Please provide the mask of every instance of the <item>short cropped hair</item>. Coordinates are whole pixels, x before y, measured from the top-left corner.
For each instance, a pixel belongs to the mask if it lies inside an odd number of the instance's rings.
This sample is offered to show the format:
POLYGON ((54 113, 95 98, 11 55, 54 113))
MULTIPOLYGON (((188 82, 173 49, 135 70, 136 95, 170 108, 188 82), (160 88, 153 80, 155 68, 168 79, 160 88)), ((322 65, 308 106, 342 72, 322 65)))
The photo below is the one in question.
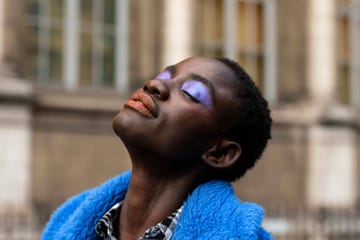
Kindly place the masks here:
POLYGON ((215 58, 219 61, 223 63, 231 69, 235 75, 237 79, 234 90, 235 98, 234 105, 234 112, 232 122, 225 132, 226 137, 233 141, 237 142, 241 147, 241 154, 238 160, 233 165, 228 168, 215 172, 216 178, 229 181, 233 181, 243 176, 246 172, 248 170, 252 168, 261 156, 271 136, 271 127, 272 121, 267 101, 265 100, 260 91, 251 78, 240 65, 236 62, 227 58, 215 58))

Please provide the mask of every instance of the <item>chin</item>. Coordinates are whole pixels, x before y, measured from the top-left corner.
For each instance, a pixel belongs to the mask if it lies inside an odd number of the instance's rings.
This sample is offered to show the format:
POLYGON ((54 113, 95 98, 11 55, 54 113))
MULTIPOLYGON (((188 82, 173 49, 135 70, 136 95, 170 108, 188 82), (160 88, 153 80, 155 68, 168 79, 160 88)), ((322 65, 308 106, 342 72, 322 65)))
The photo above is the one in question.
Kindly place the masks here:
POLYGON ((115 134, 121 138, 121 134, 124 130, 125 129, 131 126, 127 126, 130 124, 130 120, 132 119, 125 120, 126 116, 123 116, 122 112, 121 111, 113 118, 112 123, 112 127, 115 134))
POLYGON ((138 133, 142 134, 141 130, 139 133, 138 129, 139 131, 139 126, 141 126, 132 115, 127 112, 123 111, 121 111, 113 118, 112 123, 112 127, 115 134, 123 141, 126 139, 128 140, 133 139, 138 139, 140 134, 138 133))

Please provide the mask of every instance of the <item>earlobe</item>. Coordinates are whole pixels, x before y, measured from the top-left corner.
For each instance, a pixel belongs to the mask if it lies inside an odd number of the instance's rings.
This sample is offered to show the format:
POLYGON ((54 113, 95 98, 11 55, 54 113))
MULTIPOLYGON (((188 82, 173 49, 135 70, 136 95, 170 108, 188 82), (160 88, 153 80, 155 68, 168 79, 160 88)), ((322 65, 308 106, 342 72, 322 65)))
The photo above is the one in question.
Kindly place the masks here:
POLYGON ((215 168, 225 168, 229 167, 235 163, 240 156, 241 154, 241 147, 237 142, 231 141, 227 139, 222 139, 220 142, 205 152, 202 157, 204 162, 208 165, 215 168))

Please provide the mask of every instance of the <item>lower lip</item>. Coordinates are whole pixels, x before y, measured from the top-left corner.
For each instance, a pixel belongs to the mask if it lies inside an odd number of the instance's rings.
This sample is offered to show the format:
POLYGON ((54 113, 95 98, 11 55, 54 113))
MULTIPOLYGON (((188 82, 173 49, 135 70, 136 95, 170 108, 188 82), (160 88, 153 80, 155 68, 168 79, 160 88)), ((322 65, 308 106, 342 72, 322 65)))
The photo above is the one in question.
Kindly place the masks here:
POLYGON ((154 117, 153 115, 141 102, 132 100, 128 100, 125 104, 125 106, 127 106, 141 113, 147 117, 153 118, 154 117))

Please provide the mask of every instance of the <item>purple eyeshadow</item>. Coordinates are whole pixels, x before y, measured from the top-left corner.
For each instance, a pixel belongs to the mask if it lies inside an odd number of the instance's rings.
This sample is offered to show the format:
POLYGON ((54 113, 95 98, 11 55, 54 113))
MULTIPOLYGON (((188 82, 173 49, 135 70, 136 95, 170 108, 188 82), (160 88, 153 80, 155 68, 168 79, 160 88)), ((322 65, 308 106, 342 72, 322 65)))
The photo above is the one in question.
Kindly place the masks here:
POLYGON ((205 106, 211 108, 213 108, 212 98, 209 90, 203 83, 198 81, 192 80, 186 82, 181 86, 181 90, 185 92, 195 99, 195 100, 199 102, 205 106))
POLYGON ((166 70, 162 72, 155 77, 155 79, 162 80, 168 80, 172 78, 172 73, 171 75, 170 71, 166 70))

